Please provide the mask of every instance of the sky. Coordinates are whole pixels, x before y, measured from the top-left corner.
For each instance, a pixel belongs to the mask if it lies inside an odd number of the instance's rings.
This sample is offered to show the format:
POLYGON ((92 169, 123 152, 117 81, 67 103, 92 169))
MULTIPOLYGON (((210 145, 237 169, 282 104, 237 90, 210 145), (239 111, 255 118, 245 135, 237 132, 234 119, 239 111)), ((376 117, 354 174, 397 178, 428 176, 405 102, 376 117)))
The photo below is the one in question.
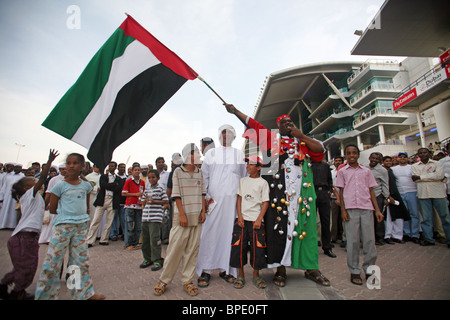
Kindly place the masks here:
MULTIPOLYGON (((354 30, 364 30, 385 0, 220 0, 85 0, 0 0, 0 112, 0 162, 17 162, 28 168, 34 160, 44 164, 51 148, 59 150, 61 155, 55 160, 55 164, 63 163, 70 152, 88 154, 85 148, 60 136, 41 125, 63 95, 75 82, 93 56, 129 14, 165 45, 179 56, 206 81, 210 84, 227 103, 231 103, 247 115, 252 116, 265 80, 271 73, 301 65, 331 61, 366 61, 369 56, 352 56, 350 52, 358 40, 354 30)), ((244 141, 241 137, 244 129, 243 124, 233 115, 227 113, 222 103, 204 83, 197 79, 187 82, 144 127, 115 150, 112 160, 129 165, 136 161, 145 164, 153 164, 158 156, 163 156, 169 165, 172 153, 180 152, 187 143, 193 142, 198 145, 201 138, 210 136, 218 143, 218 128, 224 124, 233 125, 238 135, 232 146, 241 148, 244 141)))

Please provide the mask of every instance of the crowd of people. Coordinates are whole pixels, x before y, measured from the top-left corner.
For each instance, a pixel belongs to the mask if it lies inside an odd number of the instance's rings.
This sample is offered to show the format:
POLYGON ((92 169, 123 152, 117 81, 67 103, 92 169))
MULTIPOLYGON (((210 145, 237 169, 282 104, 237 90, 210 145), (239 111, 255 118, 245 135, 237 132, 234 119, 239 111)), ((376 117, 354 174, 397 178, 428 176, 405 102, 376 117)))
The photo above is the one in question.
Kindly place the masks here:
POLYGON ((319 270, 318 244, 327 256, 336 258, 332 249, 337 242, 346 249, 350 280, 354 285, 363 285, 362 272, 369 278, 368 267, 376 264, 377 254, 376 246, 400 244, 410 241, 425 246, 433 246, 437 240, 450 246, 449 182, 450 170, 450 143, 433 153, 427 148, 422 148, 412 157, 402 150, 394 156, 384 156, 376 151, 370 155, 368 164, 358 163, 360 152, 356 145, 346 145, 343 156, 337 156, 329 163, 323 160, 326 151, 322 143, 305 135, 295 126, 287 114, 277 118, 278 135, 272 132, 228 103, 225 109, 242 121, 246 128, 243 136, 258 145, 262 157, 254 156, 246 157, 242 151, 231 146, 237 131, 227 124, 219 128, 218 147, 209 136, 200 140, 200 149, 193 142, 172 155, 170 173, 163 157, 158 157, 154 165, 134 163, 128 169, 124 163, 110 162, 102 173, 95 164, 91 167, 81 154, 71 153, 62 165, 55 167, 51 164, 60 154, 51 149, 46 164, 33 163, 31 168, 24 170, 20 164, 4 163, 0 178, 0 229, 14 230, 7 244, 14 269, 0 280, 0 299, 57 299, 59 291, 59 280, 66 264, 66 279, 71 279, 71 267, 78 266, 81 276, 81 282, 69 285, 73 299, 106 299, 103 295, 96 293, 89 272, 89 248, 96 245, 107 246, 110 241, 124 240, 123 250, 142 250, 143 262, 138 267, 162 270, 153 294, 162 296, 179 269, 183 289, 193 297, 210 284, 211 273, 218 271, 221 278, 238 289, 246 286, 244 266, 249 263, 253 270, 253 285, 264 290, 266 283, 259 273, 263 268, 277 268, 272 283, 283 288, 287 280, 286 266, 305 270, 305 277, 326 287, 331 283, 319 270), (31 285, 38 266, 39 244, 48 244, 47 254, 43 263, 34 295, 24 290, 31 285), (360 244, 364 252, 362 269, 359 262, 360 244), (163 258, 162 244, 168 244, 163 258), (70 258, 63 262, 67 250, 70 258))

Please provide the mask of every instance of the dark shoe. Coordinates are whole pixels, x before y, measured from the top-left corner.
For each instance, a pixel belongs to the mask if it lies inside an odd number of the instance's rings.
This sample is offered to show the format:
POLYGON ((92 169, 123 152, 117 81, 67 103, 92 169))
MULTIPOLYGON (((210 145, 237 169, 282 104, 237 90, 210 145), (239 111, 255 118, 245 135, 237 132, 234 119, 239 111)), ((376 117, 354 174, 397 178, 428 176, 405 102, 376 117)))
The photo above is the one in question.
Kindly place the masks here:
POLYGON ((422 246, 433 246, 436 244, 425 240, 419 244, 422 246))
POLYGON ((110 244, 107 242, 99 242, 99 245, 106 246, 110 244))
POLYGON ((380 246, 385 244, 386 243, 382 240, 376 240, 375 244, 380 246))
POLYGON ((155 262, 151 268, 152 271, 156 271, 160 270, 163 266, 160 262, 155 262))
POLYGON ((114 237, 109 239, 112 241, 117 241, 118 239, 118 237, 114 237))
POLYGON ((413 237, 415 238, 411 238, 412 240, 411 241, 416 244, 419 244, 420 242, 419 238, 413 237))
POLYGON ((141 263, 140 268, 142 268, 143 269, 148 267, 152 265, 153 263, 151 261, 145 260, 141 263))
POLYGON ((408 241, 412 241, 413 238, 407 235, 404 235, 403 237, 403 241, 408 242, 408 241))
POLYGON ((88 244, 88 248, 90 248, 94 246, 93 244, 88 244))
POLYGON ((342 241, 340 245, 341 248, 346 248, 346 241, 342 241))
POLYGON ((405 242, 405 241, 398 239, 393 238, 392 241, 396 243, 404 244, 405 242))
POLYGON ((332 258, 336 258, 337 256, 333 253, 331 249, 327 249, 329 250, 324 250, 324 254, 332 258))
POLYGON ((387 244, 394 245, 395 245, 394 241, 389 238, 387 238, 387 240, 386 238, 384 242, 387 244))

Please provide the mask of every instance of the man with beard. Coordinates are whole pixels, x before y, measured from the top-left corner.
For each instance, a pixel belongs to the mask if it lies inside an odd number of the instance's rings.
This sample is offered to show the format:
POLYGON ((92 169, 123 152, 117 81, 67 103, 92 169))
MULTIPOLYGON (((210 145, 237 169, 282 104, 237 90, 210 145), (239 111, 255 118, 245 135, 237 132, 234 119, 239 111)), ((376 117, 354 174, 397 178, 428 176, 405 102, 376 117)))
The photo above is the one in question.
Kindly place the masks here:
POLYGON ((286 276, 286 266, 305 270, 305 277, 325 286, 329 286, 330 282, 319 270, 317 245, 318 241, 316 225, 317 216, 316 207, 316 195, 314 191, 313 176, 311 168, 311 161, 321 162, 326 151, 321 142, 305 135, 300 129, 296 128, 289 115, 281 115, 277 120, 279 134, 274 133, 253 119, 244 114, 232 105, 226 104, 225 106, 228 112, 236 115, 247 127, 243 137, 248 138, 259 146, 260 150, 263 154, 264 171, 261 176, 268 181, 270 188, 270 205, 265 217, 267 244, 267 260, 269 268, 277 267, 277 271, 273 280, 274 284, 281 287, 285 286, 286 276))

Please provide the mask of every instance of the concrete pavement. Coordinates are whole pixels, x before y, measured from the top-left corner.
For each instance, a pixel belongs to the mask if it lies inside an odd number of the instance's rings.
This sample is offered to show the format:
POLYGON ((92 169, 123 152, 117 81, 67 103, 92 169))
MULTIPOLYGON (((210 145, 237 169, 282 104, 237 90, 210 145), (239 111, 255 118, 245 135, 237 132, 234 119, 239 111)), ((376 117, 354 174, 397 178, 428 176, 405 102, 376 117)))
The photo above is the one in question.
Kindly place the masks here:
MULTIPOLYGON (((319 247, 319 265, 322 272, 331 282, 331 287, 323 287, 305 278, 303 270, 287 269, 288 278, 284 289, 273 285, 272 278, 275 270, 267 269, 261 273, 267 284, 267 288, 263 290, 255 287, 251 281, 252 271, 250 267, 246 266, 246 286, 241 289, 235 289, 219 277, 217 272, 212 274, 209 288, 200 288, 198 297, 190 297, 182 288, 179 275, 168 286, 164 295, 158 297, 153 294, 153 289, 162 270, 154 272, 149 269, 139 269, 142 259, 141 250, 129 251, 123 250, 123 241, 118 240, 107 246, 96 245, 89 249, 90 259, 90 271, 96 292, 106 295, 108 300, 150 300, 154 301, 173 300, 224 300, 228 301, 277 300, 450 300, 450 250, 446 245, 438 243, 431 247, 424 247, 411 243, 377 246, 378 254, 377 264, 380 269, 381 276, 380 289, 370 289, 365 285, 357 286, 350 283, 345 250, 337 245, 333 250, 338 258, 331 258, 324 255, 319 247)), ((0 278, 12 268, 6 244, 12 232, 8 230, 0 230, 0 278)), ((39 268, 32 284, 27 291, 34 293, 36 283, 47 249, 47 245, 40 245, 39 268)), ((61 281, 60 300, 71 300, 71 298, 65 283, 61 281)), ((167 247, 163 244, 163 257, 167 247)))

